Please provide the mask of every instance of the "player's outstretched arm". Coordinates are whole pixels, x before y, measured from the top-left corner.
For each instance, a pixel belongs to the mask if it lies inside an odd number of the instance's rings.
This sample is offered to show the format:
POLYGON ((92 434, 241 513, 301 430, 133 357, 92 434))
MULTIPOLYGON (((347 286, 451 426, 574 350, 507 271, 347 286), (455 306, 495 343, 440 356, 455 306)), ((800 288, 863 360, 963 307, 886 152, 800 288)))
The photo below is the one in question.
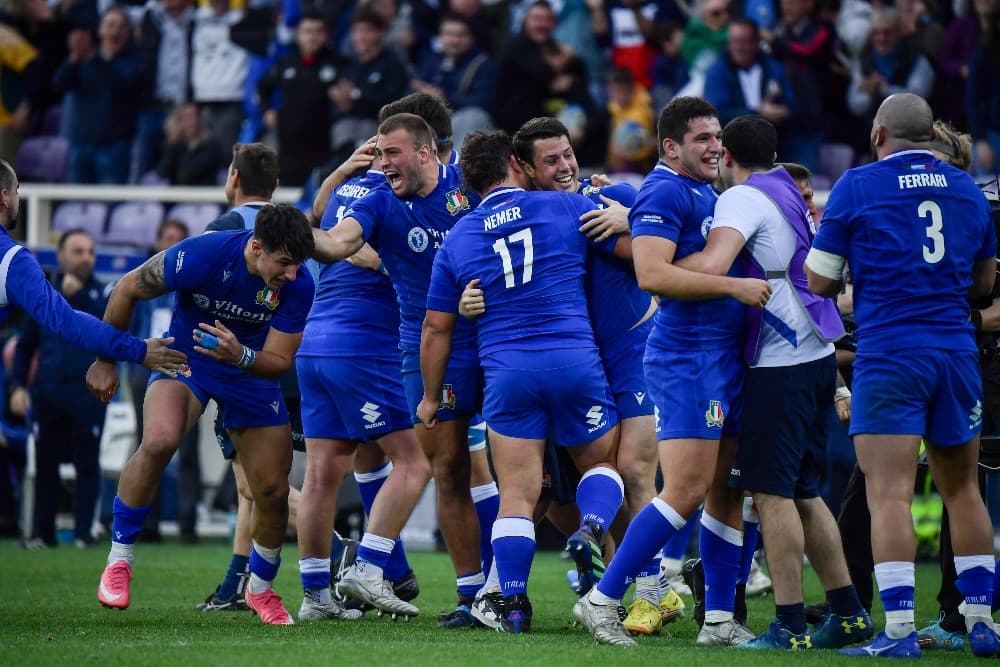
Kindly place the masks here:
POLYGON ((436 424, 436 413, 441 403, 441 392, 452 344, 452 334, 457 318, 457 314, 427 309, 422 330, 420 360, 424 391, 423 397, 418 407, 417 416, 428 429, 436 424))
POLYGON ((845 258, 813 247, 809 252, 805 261, 805 269, 809 290, 815 294, 826 297, 835 297, 840 291, 843 278, 843 268, 845 264, 845 258))
POLYGON ((365 243, 362 226, 353 218, 347 217, 329 230, 314 229, 313 233, 315 244, 313 258, 322 263, 332 263, 355 254, 365 243))
POLYGON ((468 319, 474 320, 485 312, 486 308, 485 300, 483 290, 479 289, 480 279, 472 279, 466 286, 462 293, 459 305, 459 314, 468 319))
POLYGON ((665 238, 643 235, 633 240, 634 263, 638 282, 641 288, 655 294, 678 300, 701 300, 726 297, 732 297, 747 305, 763 307, 770 298, 771 288, 766 281, 748 278, 735 278, 702 274, 676 266, 672 263, 676 250, 676 243, 665 238))
MULTIPOLYGON (((265 379, 277 379, 291 368, 302 337, 302 333, 286 333, 271 327, 261 350, 253 350, 239 341, 233 332, 220 321, 215 319, 214 326, 206 323, 199 323, 199 331, 207 332, 218 339, 217 345, 211 349, 199 345, 195 347, 196 351, 220 362, 241 368, 251 375, 265 379)), ((201 338, 200 332, 194 332, 193 338, 197 343, 201 338)))

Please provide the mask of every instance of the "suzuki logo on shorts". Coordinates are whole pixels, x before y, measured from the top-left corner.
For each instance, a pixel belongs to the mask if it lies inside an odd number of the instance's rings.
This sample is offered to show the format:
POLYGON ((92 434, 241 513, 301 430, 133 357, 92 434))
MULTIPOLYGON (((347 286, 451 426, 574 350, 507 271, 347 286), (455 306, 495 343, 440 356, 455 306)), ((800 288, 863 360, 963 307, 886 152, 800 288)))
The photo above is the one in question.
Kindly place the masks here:
POLYGON ((602 427, 606 424, 606 416, 603 412, 603 408, 599 405, 595 405, 589 409, 586 415, 587 419, 586 420, 590 427, 587 433, 592 433, 602 427))
POLYGON ((379 411, 379 405, 368 402, 367 401, 360 410, 364 419, 370 424, 374 423, 381 417, 381 413, 379 411))
POLYGON ((969 429, 975 429, 981 426, 982 422, 982 405, 981 401, 977 401, 970 412, 969 417, 969 429))

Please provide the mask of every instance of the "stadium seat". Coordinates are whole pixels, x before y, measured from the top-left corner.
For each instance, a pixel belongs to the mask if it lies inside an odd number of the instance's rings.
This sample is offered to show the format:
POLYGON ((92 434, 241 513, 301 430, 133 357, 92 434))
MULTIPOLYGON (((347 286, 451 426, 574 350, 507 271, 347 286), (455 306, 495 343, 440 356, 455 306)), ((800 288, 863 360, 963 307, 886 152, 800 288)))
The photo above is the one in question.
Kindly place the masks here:
POLYGON ((17 156, 15 168, 21 181, 26 182, 64 182, 66 177, 69 148, 69 142, 57 136, 41 136, 26 139, 22 144, 17 156))
POLYGON ((165 218, 180 220, 187 225, 191 236, 201 235, 205 230, 206 226, 221 214, 221 208, 218 204, 206 203, 182 203, 174 205, 168 212, 165 218))
POLYGON ((833 184, 847 170, 854 166, 855 154, 853 148, 847 144, 824 143, 820 145, 819 158, 819 173, 828 178, 833 184))
POLYGON ((62 113, 62 105, 56 105, 47 109, 42 116, 37 134, 42 135, 58 135, 60 129, 62 113))
POLYGON ((60 234, 71 229, 81 228, 85 230, 98 242, 103 241, 105 225, 108 214, 108 204, 101 202, 68 201, 61 204, 54 210, 51 228, 54 234, 60 234))
POLYGON ((144 248, 150 248, 154 245, 157 228, 163 218, 164 208, 160 202, 125 202, 115 207, 110 216, 107 233, 104 238, 105 243, 129 245, 144 248))
POLYGON ((139 185, 160 186, 164 186, 169 185, 169 180, 160 176, 156 170, 151 170, 146 172, 139 178, 139 185))

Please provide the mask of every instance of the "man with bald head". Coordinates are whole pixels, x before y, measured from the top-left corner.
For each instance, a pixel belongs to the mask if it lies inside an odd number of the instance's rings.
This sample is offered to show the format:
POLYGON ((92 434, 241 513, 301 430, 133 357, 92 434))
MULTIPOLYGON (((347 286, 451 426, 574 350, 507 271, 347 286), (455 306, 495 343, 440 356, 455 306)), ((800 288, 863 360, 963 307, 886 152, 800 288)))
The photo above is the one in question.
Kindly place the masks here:
POLYGON ((848 654, 904 657, 921 655, 914 623, 914 535, 910 510, 918 451, 923 438, 931 471, 951 518, 958 587, 965 599, 967 632, 973 652, 981 656, 1000 655, 1000 640, 993 629, 991 615, 994 569, 990 521, 978 489, 977 466, 982 413, 982 393, 977 350, 968 300, 989 295, 994 281, 997 244, 988 203, 967 173, 936 159, 930 149, 933 119, 929 105, 919 96, 905 93, 889 96, 881 105, 872 124, 871 143, 878 161, 846 172, 831 192, 821 225, 805 264, 811 291, 829 297, 839 292, 845 261, 853 272, 857 341, 850 433, 854 438, 858 464, 866 476, 876 580, 886 614, 886 629, 868 646, 841 650, 848 654))

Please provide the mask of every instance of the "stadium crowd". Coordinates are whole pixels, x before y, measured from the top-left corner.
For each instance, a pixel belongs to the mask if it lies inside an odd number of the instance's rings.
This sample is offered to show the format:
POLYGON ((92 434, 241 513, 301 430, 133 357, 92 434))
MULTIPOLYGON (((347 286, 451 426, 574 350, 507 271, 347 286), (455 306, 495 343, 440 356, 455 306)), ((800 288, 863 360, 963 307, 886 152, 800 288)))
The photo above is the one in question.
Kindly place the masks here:
POLYGON ((999 11, 994 0, 903 0, 897 3, 838 0, 565 0, 560 2, 452 0, 442 4, 425 0, 203 2, 164 0, 110 5, 104 0, 9 0, 0 10, 6 56, 0 67, 5 83, 0 119, 0 157, 14 164, 25 137, 55 139, 28 143, 21 158, 23 179, 95 183, 221 184, 232 143, 264 140, 280 147, 281 185, 302 186, 314 171, 319 180, 374 132, 379 107, 412 91, 443 97, 454 111, 456 143, 471 129, 501 128, 512 134, 525 120, 544 115, 558 116, 569 128, 582 165, 605 171, 644 173, 655 161, 655 113, 676 94, 703 96, 719 109, 723 123, 752 110, 779 126, 779 159, 802 164, 817 175, 819 188, 827 189, 846 167, 869 158, 863 137, 882 98, 906 90, 928 99, 936 116, 973 135, 976 171, 992 174, 1000 138, 997 74, 999 11), (850 145, 851 153, 832 153, 821 165, 821 145, 850 145))

